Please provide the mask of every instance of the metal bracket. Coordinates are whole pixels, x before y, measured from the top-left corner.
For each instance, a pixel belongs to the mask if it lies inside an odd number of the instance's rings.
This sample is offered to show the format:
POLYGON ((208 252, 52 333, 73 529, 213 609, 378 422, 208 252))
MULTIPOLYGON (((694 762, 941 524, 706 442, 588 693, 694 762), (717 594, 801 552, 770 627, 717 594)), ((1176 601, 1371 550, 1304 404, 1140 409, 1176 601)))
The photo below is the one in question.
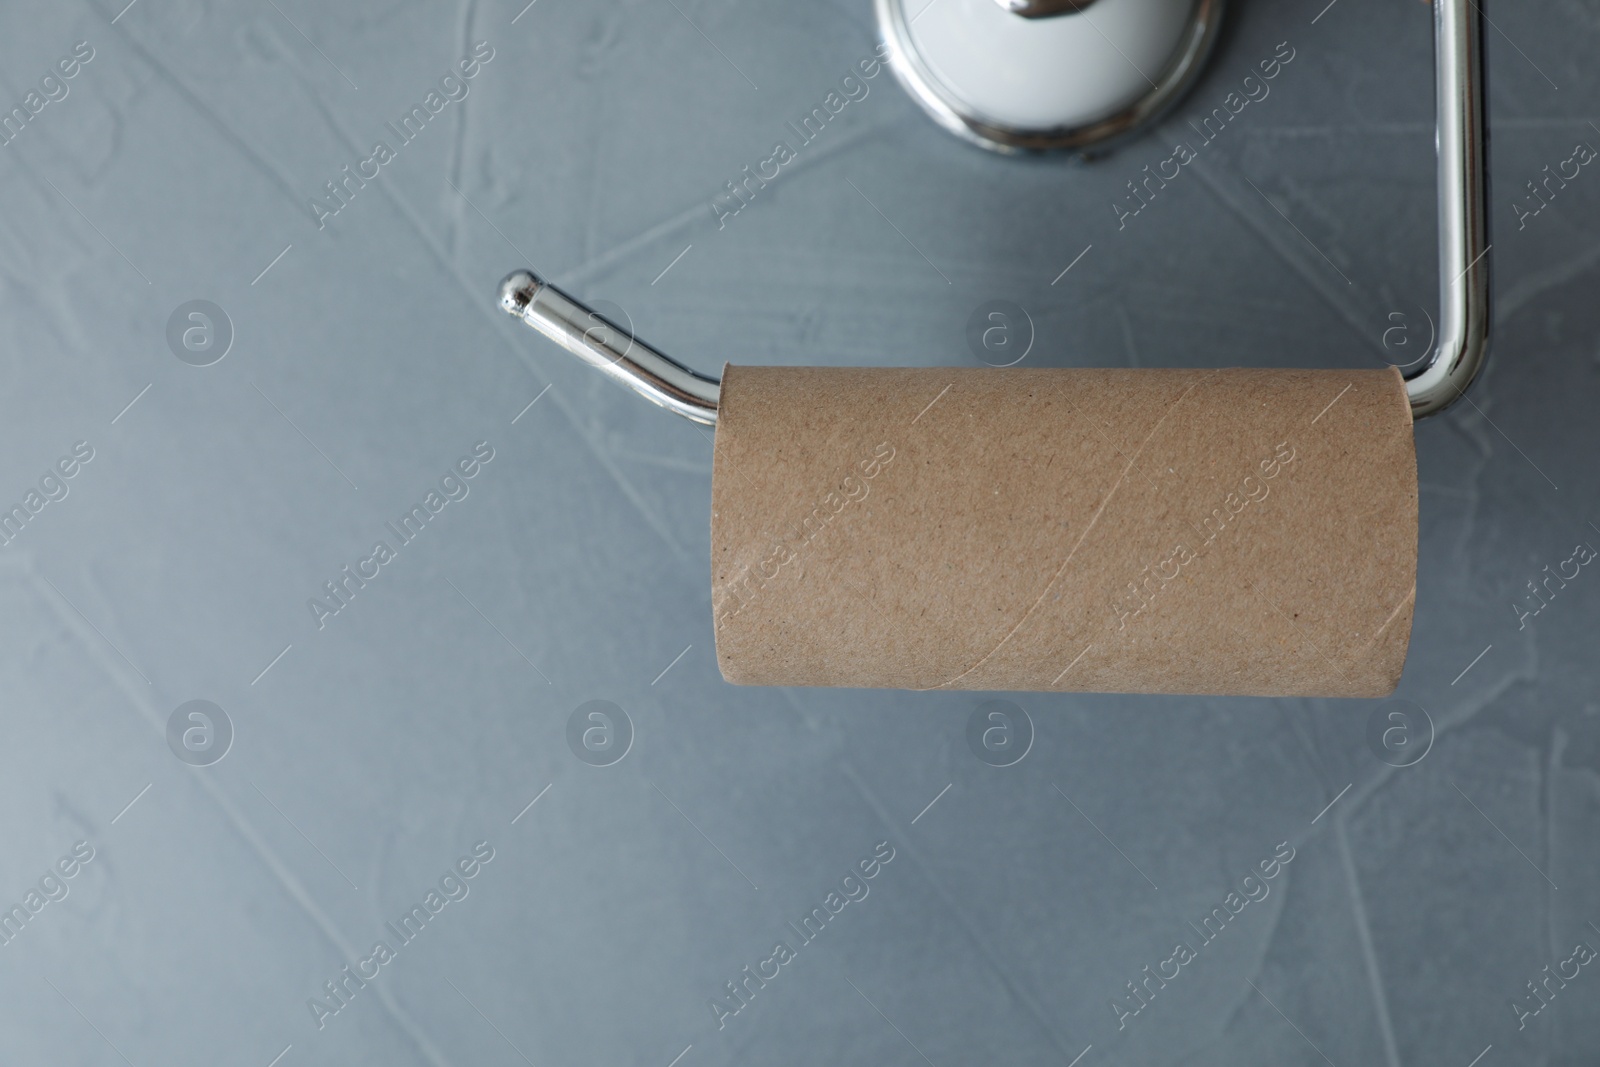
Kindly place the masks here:
MULTIPOLYGON (((1437 129, 1438 260, 1440 283, 1440 316, 1434 350, 1403 371, 1414 419, 1443 411, 1465 392, 1485 363, 1491 323, 1490 273, 1481 13, 1475 0, 1433 0, 1435 27, 1435 74, 1437 129)), ((644 343, 526 269, 519 270, 501 282, 500 307, 589 364, 630 387, 654 403, 707 426, 716 424, 720 383, 694 371, 644 343)))

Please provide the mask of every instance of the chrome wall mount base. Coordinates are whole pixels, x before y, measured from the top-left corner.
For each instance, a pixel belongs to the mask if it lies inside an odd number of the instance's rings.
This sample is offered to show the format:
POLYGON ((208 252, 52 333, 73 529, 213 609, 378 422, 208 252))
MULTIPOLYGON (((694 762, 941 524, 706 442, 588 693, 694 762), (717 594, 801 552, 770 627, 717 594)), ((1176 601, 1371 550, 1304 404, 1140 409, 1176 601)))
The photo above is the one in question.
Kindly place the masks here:
MULTIPOLYGON (((1443 411, 1463 395, 1485 363, 1491 324, 1490 254, 1487 213, 1487 172, 1481 13, 1477 0, 1433 0, 1437 143, 1438 262, 1440 291, 1440 313, 1436 343, 1427 356, 1402 369, 1414 419, 1443 411)), ((499 294, 500 307, 580 358, 656 403, 701 424, 715 425, 721 385, 641 342, 579 302, 523 269, 505 278, 499 294)))
POLYGON ((879 31, 889 49, 889 67, 913 99, 944 128, 970 142, 1002 153, 1102 150, 1148 126, 1181 98, 1202 72, 1222 22, 1225 0, 1107 0, 1063 5, 1024 0, 874 0, 879 31))

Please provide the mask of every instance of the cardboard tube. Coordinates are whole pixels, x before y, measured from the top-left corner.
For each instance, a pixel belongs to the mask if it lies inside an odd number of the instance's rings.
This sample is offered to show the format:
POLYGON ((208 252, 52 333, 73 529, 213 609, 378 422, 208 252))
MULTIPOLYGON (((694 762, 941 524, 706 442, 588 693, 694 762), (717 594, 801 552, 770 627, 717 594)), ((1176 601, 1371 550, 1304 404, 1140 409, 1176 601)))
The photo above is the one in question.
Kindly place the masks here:
POLYGON ((1412 622, 1417 552, 1417 479, 1410 409, 1397 371, 728 368, 723 379, 713 472, 711 546, 717 655, 725 679, 737 684, 1287 696, 1379 697, 1393 692, 1403 667, 1412 622))

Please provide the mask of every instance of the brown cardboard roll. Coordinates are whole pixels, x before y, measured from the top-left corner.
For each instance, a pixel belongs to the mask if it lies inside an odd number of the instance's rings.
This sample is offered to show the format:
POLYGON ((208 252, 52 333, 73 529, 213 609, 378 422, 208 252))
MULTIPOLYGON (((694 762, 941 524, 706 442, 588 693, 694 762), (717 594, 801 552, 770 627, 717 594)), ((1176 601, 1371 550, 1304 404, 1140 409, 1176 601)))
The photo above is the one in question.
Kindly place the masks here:
POLYGON ((1397 371, 765 368, 728 366, 723 379, 713 474, 711 543, 716 646, 724 678, 738 684, 1288 696, 1378 697, 1393 692, 1403 667, 1412 622, 1417 552, 1417 478, 1410 408, 1397 371))

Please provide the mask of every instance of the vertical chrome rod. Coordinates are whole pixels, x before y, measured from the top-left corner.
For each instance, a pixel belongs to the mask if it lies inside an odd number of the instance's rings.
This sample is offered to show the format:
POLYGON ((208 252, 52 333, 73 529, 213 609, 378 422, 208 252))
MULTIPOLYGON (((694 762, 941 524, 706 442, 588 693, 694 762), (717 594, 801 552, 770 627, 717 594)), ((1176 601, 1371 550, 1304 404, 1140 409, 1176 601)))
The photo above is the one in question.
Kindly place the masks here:
POLYGON ((1438 258, 1440 278, 1440 317, 1435 348, 1415 373, 1408 373, 1406 387, 1415 419, 1442 411, 1463 394, 1485 362, 1491 325, 1490 254, 1487 212, 1487 180, 1481 13, 1475 0, 1434 0, 1437 131, 1438 258))

